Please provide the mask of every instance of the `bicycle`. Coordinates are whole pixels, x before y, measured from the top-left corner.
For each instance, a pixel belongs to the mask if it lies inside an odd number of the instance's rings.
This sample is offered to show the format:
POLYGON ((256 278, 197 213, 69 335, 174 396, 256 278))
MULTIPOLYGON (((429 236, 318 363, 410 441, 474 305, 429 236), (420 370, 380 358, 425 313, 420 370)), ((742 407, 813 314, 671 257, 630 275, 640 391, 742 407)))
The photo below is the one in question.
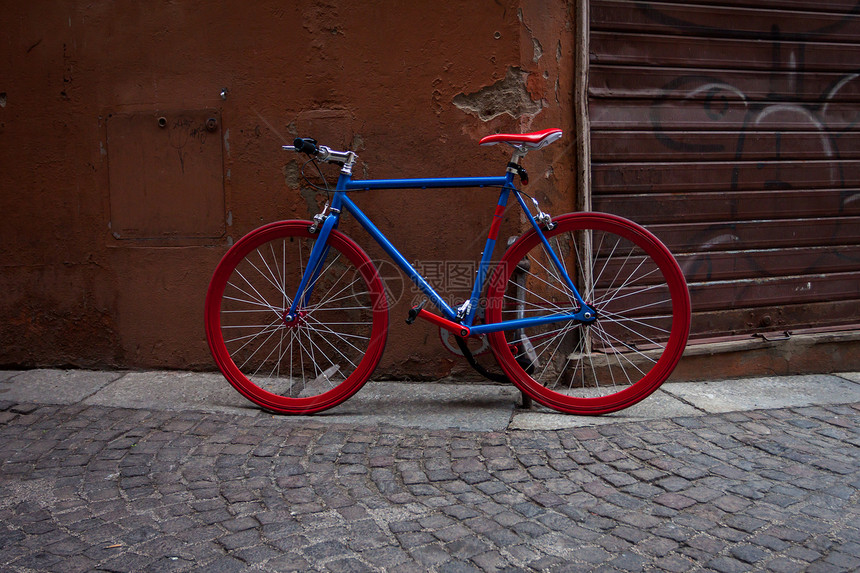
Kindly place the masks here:
POLYGON ((341 168, 330 202, 311 220, 288 220, 267 224, 247 234, 227 251, 213 274, 205 302, 205 327, 210 350, 223 375, 245 397, 269 412, 309 415, 338 405, 358 391, 376 369, 386 343, 389 315, 385 289, 376 267, 361 247, 337 228, 345 211, 353 216, 427 298, 409 311, 407 323, 420 318, 452 333, 470 364, 494 379, 512 381, 525 395, 550 408, 571 414, 603 414, 629 407, 651 394, 670 376, 686 346, 691 321, 690 298, 684 277, 673 255, 653 234, 629 220, 611 214, 579 212, 552 217, 541 210, 537 201, 514 186, 515 178, 529 182, 522 161, 528 152, 542 148, 563 137, 560 128, 524 134, 493 134, 479 140, 481 145, 509 144, 514 152, 503 176, 360 180, 351 178, 358 157, 353 151, 336 151, 303 137, 282 149, 306 154, 321 176, 318 162, 333 163, 341 168), (390 189, 477 188, 500 188, 499 197, 469 299, 458 305, 450 306, 349 197, 352 192, 390 189), (530 228, 511 244, 496 265, 491 262, 502 218, 511 194, 524 212, 530 228), (465 341, 470 337, 486 337, 503 375, 489 373, 474 362, 465 341), (440 314, 424 308, 429 300, 440 314))

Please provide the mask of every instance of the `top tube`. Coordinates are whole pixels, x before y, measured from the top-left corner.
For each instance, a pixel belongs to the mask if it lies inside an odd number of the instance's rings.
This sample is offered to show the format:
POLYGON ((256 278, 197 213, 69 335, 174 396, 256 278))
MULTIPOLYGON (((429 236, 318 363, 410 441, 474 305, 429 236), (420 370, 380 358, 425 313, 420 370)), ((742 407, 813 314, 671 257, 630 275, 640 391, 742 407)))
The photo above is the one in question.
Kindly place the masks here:
POLYGON ((355 180, 342 176, 338 182, 337 190, 363 190, 386 189, 414 189, 437 188, 457 188, 500 187, 510 186, 512 178, 508 176, 490 177, 428 178, 392 179, 368 180, 355 180))

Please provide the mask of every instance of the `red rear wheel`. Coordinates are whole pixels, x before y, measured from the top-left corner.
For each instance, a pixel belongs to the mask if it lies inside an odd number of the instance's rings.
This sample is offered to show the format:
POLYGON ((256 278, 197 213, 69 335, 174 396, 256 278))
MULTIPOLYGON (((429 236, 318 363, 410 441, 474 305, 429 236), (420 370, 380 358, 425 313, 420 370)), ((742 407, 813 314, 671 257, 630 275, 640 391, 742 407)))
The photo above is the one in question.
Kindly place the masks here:
MULTIPOLYGON (((520 389, 540 403, 563 412, 578 414, 603 414, 631 406, 651 394, 668 378, 683 354, 689 332, 691 317, 689 293, 682 272, 668 249, 648 231, 633 222, 612 215, 596 213, 576 213, 555 218, 556 227, 544 234, 585 300, 597 313, 597 321, 587 325, 572 321, 555 322, 533 327, 493 333, 489 336, 491 347, 501 368, 520 389)), ((552 263, 539 236, 533 230, 523 235, 506 253, 489 283, 486 315, 488 323, 570 312, 578 310, 572 293, 552 263)))

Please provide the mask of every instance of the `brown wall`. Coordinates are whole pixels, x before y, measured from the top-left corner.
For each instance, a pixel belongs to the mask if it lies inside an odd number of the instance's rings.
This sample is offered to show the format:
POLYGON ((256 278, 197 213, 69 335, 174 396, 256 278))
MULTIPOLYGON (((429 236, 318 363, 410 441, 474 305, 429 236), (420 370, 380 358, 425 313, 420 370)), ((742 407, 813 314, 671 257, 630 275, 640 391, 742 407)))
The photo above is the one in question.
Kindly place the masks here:
MULTIPOLYGON (((280 219, 313 216, 325 198, 300 184, 297 161, 279 148, 296 135, 314 136, 332 147, 349 146, 360 154, 359 176, 379 177, 501 174, 507 156, 499 147, 479 148, 476 141, 486 133, 562 127, 569 137, 526 159, 533 181, 530 188, 553 214, 573 208, 573 15, 563 0, 460 1, 447 3, 314 1, 288 2, 157 2, 131 3, 34 0, 9 4, 0 15, 0 164, 3 176, 0 180, 0 365, 212 368, 202 326, 202 303, 211 271, 231 243, 260 224, 280 219)), ((355 198, 412 261, 467 261, 478 256, 496 201, 492 190, 381 191, 355 198)), ((462 362, 440 348, 436 331, 424 323, 407 327, 403 322, 415 294, 408 285, 391 311, 392 330, 380 374, 393 376, 436 377, 464 371, 462 362)), ((384 258, 349 221, 343 228, 365 245, 373 258, 384 258)), ((516 232, 519 217, 512 215, 500 238, 516 232)))

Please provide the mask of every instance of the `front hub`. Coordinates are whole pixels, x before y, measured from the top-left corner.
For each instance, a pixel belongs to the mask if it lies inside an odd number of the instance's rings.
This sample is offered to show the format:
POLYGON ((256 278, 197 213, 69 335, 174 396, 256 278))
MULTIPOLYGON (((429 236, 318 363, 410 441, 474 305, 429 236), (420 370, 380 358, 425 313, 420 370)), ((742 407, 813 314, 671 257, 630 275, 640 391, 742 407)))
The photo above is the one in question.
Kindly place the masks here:
POLYGON ((286 327, 291 328, 295 328, 299 326, 304 323, 304 318, 308 312, 301 310, 291 315, 286 310, 282 318, 282 319, 286 327))

